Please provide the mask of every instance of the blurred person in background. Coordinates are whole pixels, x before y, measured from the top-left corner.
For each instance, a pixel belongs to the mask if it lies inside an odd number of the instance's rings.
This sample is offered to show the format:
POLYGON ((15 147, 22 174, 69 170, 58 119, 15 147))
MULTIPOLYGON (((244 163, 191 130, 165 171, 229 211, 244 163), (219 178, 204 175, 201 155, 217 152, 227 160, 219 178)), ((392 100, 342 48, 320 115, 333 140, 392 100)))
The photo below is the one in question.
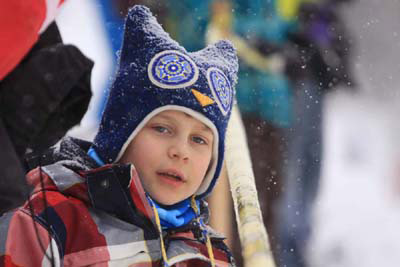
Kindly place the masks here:
POLYGON ((322 126, 324 98, 326 93, 340 86, 345 87, 354 87, 349 67, 349 56, 352 48, 347 29, 338 13, 339 3, 349 1, 321 0, 319 1, 305 1, 299 5, 295 11, 297 24, 296 31, 289 33, 286 52, 287 64, 286 72, 292 82, 294 90, 294 117, 292 125, 287 133, 289 142, 287 163, 285 167, 285 180, 283 184, 283 193, 277 207, 277 218, 279 222, 276 232, 278 238, 277 259, 280 266, 297 267, 305 266, 305 250, 311 229, 310 220, 311 211, 319 185, 321 171, 322 151, 324 143, 322 136, 322 126))
POLYGON ((0 124, 0 145, 2 149, 0 156, 0 167, 2 171, 0 182, 0 214, 5 212, 19 205, 25 201, 30 190, 24 180, 25 173, 30 164, 37 165, 41 164, 31 160, 27 162, 25 157, 27 153, 41 152, 45 148, 56 143, 72 126, 78 124, 86 110, 91 96, 90 85, 90 79, 93 62, 84 56, 79 49, 71 45, 64 45, 54 20, 64 1, 60 0, 54 0, 45 2, 29 1, 3 1, 0 5, 0 25, 2 36, 0 47, 0 99, 1 103, 0 124))

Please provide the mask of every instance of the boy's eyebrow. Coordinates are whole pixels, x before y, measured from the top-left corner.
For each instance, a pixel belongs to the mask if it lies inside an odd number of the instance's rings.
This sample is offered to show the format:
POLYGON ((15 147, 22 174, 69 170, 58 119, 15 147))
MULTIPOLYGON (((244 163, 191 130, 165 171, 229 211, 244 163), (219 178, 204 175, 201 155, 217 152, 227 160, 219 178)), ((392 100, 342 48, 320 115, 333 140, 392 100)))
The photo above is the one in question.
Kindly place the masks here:
MULTIPOLYGON (((203 128, 202 130, 209 132, 212 134, 213 134, 212 130, 206 125, 203 123, 202 124, 203 128)), ((188 117, 195 119, 194 117, 186 113, 183 114, 186 115, 188 117)))
POLYGON ((212 131, 208 126, 204 125, 203 126, 203 130, 204 130, 211 133, 212 134, 214 133, 212 131))

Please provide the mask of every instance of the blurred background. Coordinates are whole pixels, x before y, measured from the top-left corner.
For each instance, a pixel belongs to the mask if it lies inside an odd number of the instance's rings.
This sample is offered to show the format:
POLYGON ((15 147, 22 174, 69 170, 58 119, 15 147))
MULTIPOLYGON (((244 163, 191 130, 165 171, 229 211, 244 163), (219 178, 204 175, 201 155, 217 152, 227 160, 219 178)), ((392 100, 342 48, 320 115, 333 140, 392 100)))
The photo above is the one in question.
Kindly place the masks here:
MULTIPOLYGON (((237 86, 237 103, 241 112, 253 165, 260 204, 277 266, 368 266, 398 266, 400 261, 400 230, 400 127, 397 122, 400 111, 400 93, 397 87, 400 83, 400 0, 394 0, 219 0, 141 1, 119 0, 66 0, 55 19, 64 43, 76 45, 94 64, 91 82, 93 95, 88 110, 80 124, 69 131, 69 135, 89 140, 95 135, 109 87, 117 67, 118 53, 122 40, 124 16, 131 5, 140 4, 148 6, 171 36, 189 51, 195 51, 219 39, 230 39, 236 46, 240 60, 239 82, 237 86)), ((213 219, 211 223, 228 237, 227 243, 232 249, 240 267, 242 262, 227 180, 221 179, 218 187, 209 200, 213 219)))

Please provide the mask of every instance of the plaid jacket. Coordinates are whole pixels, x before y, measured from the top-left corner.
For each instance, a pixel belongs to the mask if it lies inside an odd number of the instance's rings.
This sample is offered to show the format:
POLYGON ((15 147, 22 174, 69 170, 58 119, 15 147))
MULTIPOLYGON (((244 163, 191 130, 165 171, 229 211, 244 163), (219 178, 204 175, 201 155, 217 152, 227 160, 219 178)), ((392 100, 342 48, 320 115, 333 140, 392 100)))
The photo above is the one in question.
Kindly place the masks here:
MULTIPOLYGON (((148 202, 137 174, 131 165, 107 165, 100 168, 93 168, 94 164, 77 142, 81 145, 86 143, 68 138, 57 147, 52 149, 51 155, 43 158, 42 162, 56 160, 56 162, 35 168, 28 173, 26 180, 35 187, 31 197, 22 207, 9 213, 0 218, 0 266, 63 266, 160 266, 162 262, 162 251, 160 238, 163 238, 168 262, 172 266, 211 266, 206 245, 202 238, 202 231, 208 231, 212 244, 216 266, 234 266, 233 258, 223 242, 224 238, 215 233, 211 228, 202 229, 195 219, 183 227, 159 233, 155 220, 155 215, 148 202)), ((201 216, 207 221, 208 213, 207 204, 203 201, 201 207, 201 216)))

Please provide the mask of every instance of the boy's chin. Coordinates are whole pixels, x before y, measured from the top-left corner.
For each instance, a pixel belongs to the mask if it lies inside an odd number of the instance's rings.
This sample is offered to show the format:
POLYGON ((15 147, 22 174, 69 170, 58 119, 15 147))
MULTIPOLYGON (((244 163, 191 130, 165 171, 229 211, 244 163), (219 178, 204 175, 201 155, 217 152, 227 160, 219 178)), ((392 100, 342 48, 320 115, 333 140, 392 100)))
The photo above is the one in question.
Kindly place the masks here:
POLYGON ((166 199, 165 196, 160 197, 156 196, 155 197, 151 196, 153 200, 157 202, 159 204, 166 206, 171 206, 176 204, 180 202, 185 199, 166 199))

